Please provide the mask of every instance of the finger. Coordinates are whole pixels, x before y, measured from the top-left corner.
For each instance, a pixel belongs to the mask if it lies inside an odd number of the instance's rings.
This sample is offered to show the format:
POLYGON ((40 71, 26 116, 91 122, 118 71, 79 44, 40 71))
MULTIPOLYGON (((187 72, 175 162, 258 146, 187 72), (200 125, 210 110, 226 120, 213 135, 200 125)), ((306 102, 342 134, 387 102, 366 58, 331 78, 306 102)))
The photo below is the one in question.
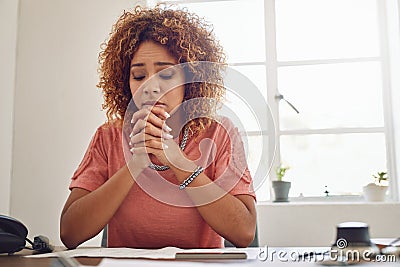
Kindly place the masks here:
POLYGON ((132 147, 130 150, 132 153, 137 155, 142 154, 148 154, 147 150, 145 146, 139 146, 141 147, 137 146, 139 147, 132 147))
POLYGON ((147 140, 142 144, 147 148, 148 153, 152 153, 148 150, 151 149, 155 149, 160 151, 161 150, 168 148, 168 146, 160 140, 154 139, 150 139, 152 140, 147 140))
POLYGON ((148 109, 141 109, 139 110, 133 114, 132 119, 131 117, 131 122, 132 124, 136 124, 138 120, 142 119, 143 120, 147 117, 150 112, 150 110, 148 109))
POLYGON ((149 152, 147 152, 147 148, 145 147, 134 147, 129 150, 132 152, 132 153, 137 155, 142 154, 149 154, 149 152))
POLYGON ((132 131, 130 135, 130 137, 131 137, 137 134, 143 130, 146 126, 146 121, 142 119, 138 119, 134 126, 133 127, 132 131))
POLYGON ((153 138, 155 138, 143 132, 139 132, 139 133, 131 137, 130 141, 130 145, 133 146, 138 146, 139 143, 142 143, 146 141, 146 138, 149 139, 152 137, 153 138))
POLYGON ((165 131, 164 128, 167 127, 170 129, 167 130, 171 130, 166 124, 163 124, 162 128, 160 128, 152 124, 151 122, 140 119, 139 119, 134 126, 131 133, 129 137, 131 138, 135 135, 141 132, 144 132, 153 136, 158 137, 162 137, 166 139, 171 139, 172 137, 168 132, 170 131, 165 131))
POLYGON ((130 149, 132 153, 137 154, 145 154, 143 153, 150 154, 155 154, 159 153, 168 148, 169 147, 161 142, 158 143, 152 142, 147 143, 149 144, 141 143, 134 147, 130 149))
POLYGON ((169 126, 165 124, 165 120, 171 116, 161 107, 153 106, 155 107, 141 109, 133 114, 131 121, 132 124, 136 124, 138 120, 148 120, 157 126, 164 129, 166 131, 170 131, 172 130, 169 126))
POLYGON ((162 132, 162 135, 160 139, 160 137, 156 137, 147 133, 143 132, 141 132, 131 137, 130 144, 130 145, 134 146, 136 144, 148 141, 149 140, 154 140, 152 139, 163 141, 164 138, 166 140, 173 139, 173 136, 168 133, 164 132, 162 132))
POLYGON ((158 117, 164 120, 168 119, 170 116, 171 115, 167 112, 166 112, 164 108, 156 106, 152 106, 154 107, 151 107, 151 112, 153 113, 158 117))
POLYGON ((150 112, 147 117, 146 119, 154 125, 158 127, 163 129, 165 131, 171 131, 172 129, 165 123, 165 119, 162 119, 152 112, 150 112))
MULTIPOLYGON (((147 140, 143 142, 137 142, 133 148, 142 148, 151 149, 155 149, 159 151, 163 150, 168 148, 168 145, 160 140, 154 139, 150 139, 152 140, 147 140)), ((151 152, 146 152, 149 153, 151 152)))
POLYGON ((134 123, 139 119, 143 119, 151 113, 152 113, 162 120, 164 120, 170 117, 170 116, 164 109, 160 107, 154 106, 155 107, 143 108, 134 113, 132 117, 131 122, 134 123))
POLYGON ((145 126, 142 131, 147 134, 151 135, 155 137, 162 137, 164 132, 166 131, 162 131, 164 130, 160 128, 148 122, 147 122, 145 126))

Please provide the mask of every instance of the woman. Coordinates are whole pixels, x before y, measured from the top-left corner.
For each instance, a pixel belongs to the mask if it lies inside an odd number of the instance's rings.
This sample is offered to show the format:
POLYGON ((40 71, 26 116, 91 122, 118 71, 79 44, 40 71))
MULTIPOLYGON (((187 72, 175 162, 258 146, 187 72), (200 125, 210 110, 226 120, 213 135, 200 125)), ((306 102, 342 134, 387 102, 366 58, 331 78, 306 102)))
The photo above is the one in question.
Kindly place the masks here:
POLYGON ((239 135, 236 128, 226 119, 218 120, 214 113, 224 94, 224 88, 221 84, 220 64, 224 62, 223 52, 206 24, 196 16, 185 11, 164 9, 158 6, 152 9, 137 8, 132 12, 125 12, 116 23, 109 39, 99 57, 100 67, 100 81, 98 86, 103 90, 105 102, 103 106, 107 111, 108 122, 98 128, 81 163, 72 178, 71 191, 61 215, 60 224, 60 237, 66 247, 73 248, 96 235, 108 224, 108 247, 158 248, 168 246, 187 248, 214 248, 223 247, 223 237, 238 247, 247 247, 254 238, 256 221, 255 198, 239 135), (198 61, 220 63, 210 68, 204 67, 198 61), (238 145, 234 154, 233 147, 238 145))

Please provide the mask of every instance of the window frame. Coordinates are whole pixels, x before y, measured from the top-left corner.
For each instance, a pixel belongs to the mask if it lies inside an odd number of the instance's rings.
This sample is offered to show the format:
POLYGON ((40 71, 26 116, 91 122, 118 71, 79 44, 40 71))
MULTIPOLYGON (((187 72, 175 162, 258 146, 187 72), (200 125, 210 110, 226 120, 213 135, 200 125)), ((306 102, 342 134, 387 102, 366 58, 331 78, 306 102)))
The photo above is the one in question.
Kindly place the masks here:
MULTIPOLYGON (((381 133, 385 135, 387 165, 387 169, 390 175, 389 192, 389 199, 393 201, 399 201, 399 184, 397 178, 396 160, 395 140, 392 101, 391 97, 392 83, 393 78, 391 74, 395 74, 390 66, 394 64, 392 55, 396 50, 396 44, 399 45, 399 26, 400 0, 376 0, 378 23, 378 28, 380 39, 380 56, 373 57, 339 58, 314 60, 282 61, 277 61, 276 26, 276 19, 275 4, 276 0, 264 0, 265 54, 265 61, 233 62, 227 63, 231 66, 252 66, 257 65, 264 66, 266 70, 267 98, 266 100, 270 107, 275 125, 275 145, 269 145, 268 150, 269 157, 275 154, 273 160, 271 170, 274 170, 279 165, 281 157, 280 146, 280 137, 287 135, 339 134, 358 133, 381 133), (384 127, 354 127, 319 129, 311 129, 281 130, 279 122, 279 100, 275 97, 280 94, 278 90, 278 70, 280 67, 314 65, 325 64, 348 63, 355 63, 358 62, 376 62, 380 63, 382 74, 383 113, 384 127), (397 22, 397 27, 393 30, 398 33, 393 37, 388 33, 388 29, 390 20, 397 22)), ((167 1, 147 0, 148 5, 152 6, 157 3, 172 4, 182 4, 237 1, 239 0, 185 0, 167 1)), ((307 197, 307 201, 323 201, 327 198, 321 195, 320 197, 307 197)), ((343 195, 335 196, 335 201, 349 201, 349 196, 343 195)), ((270 184, 270 181, 276 178, 275 172, 271 171, 269 178, 266 183, 270 184)), ((256 135, 260 135, 260 132, 247 131, 245 134, 252 136, 256 135)), ((362 201, 361 194, 359 197, 351 198, 355 201, 362 201)), ((302 201, 301 197, 290 198, 294 201, 302 201)), ((396 65, 400 65, 398 57, 395 57, 396 65)), ((272 190, 269 190, 270 195, 268 199, 272 199, 272 190)))

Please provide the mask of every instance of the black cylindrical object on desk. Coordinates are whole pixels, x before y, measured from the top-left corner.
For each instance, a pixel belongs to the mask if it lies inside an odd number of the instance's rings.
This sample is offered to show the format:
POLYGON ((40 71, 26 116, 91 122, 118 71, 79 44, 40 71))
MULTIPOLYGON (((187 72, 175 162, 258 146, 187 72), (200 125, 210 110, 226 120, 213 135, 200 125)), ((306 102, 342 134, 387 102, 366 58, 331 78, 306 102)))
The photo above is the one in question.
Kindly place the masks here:
POLYGON ((370 246, 371 244, 369 232, 369 228, 367 224, 362 222, 345 222, 337 225, 337 236, 335 245, 338 247, 342 246, 346 247, 351 246, 355 246, 359 247, 366 246, 370 246))

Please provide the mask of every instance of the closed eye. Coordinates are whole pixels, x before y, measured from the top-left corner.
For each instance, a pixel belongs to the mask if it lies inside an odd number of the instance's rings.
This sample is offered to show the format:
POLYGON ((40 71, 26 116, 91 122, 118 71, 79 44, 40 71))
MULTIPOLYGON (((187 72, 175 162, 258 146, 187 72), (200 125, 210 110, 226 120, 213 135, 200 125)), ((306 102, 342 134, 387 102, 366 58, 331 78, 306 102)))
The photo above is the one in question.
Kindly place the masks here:
POLYGON ((144 74, 143 76, 134 76, 133 79, 139 81, 143 80, 145 78, 144 74))
POLYGON ((164 70, 166 71, 162 71, 159 73, 159 77, 164 80, 168 80, 172 78, 173 78, 173 77, 175 73, 174 71, 170 70, 164 70))
POLYGON ((172 78, 174 76, 172 75, 160 75, 162 74, 159 75, 161 79, 162 78, 164 80, 168 80, 172 78))

